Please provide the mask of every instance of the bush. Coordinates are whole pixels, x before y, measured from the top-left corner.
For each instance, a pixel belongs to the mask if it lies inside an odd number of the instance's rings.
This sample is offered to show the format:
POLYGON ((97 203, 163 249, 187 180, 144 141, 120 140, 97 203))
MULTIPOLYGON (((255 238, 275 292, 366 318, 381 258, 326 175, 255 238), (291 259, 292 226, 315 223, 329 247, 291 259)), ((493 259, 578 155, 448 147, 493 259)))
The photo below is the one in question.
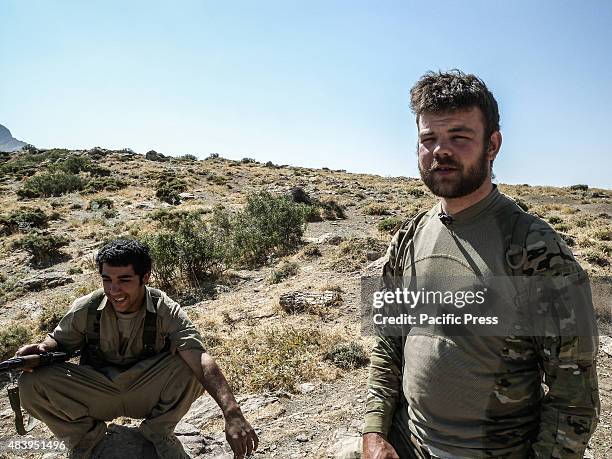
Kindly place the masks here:
POLYGON ((198 160, 197 156, 196 156, 192 154, 187 154, 180 156, 177 158, 178 160, 187 161, 196 161, 198 160))
POLYGON ((85 172, 89 171, 93 168, 93 164, 88 157, 72 155, 60 162, 55 164, 51 169, 55 169, 57 171, 63 172, 71 174, 77 174, 80 172, 85 172))
POLYGON ((395 217, 389 217, 380 221, 377 226, 378 230, 385 233, 394 234, 400 227, 403 222, 401 218, 395 217))
POLYGON ((100 197, 102 198, 97 198, 90 200, 87 209, 90 210, 98 210, 104 208, 108 209, 112 209, 114 206, 113 202, 110 198, 104 197, 100 197))
POLYGON ((552 216, 548 218, 548 222, 551 224, 558 224, 563 222, 563 219, 557 216, 552 216))
POLYGON ((272 270, 269 281, 271 284, 275 284, 279 283, 285 279, 294 275, 297 274, 299 266, 296 262, 281 262, 277 267, 272 270))
POLYGON ((346 217, 345 211, 343 207, 334 200, 325 200, 320 202, 320 205, 323 209, 323 213, 324 217, 328 220, 341 219, 345 219, 346 217))
POLYGON ((85 183, 81 177, 72 173, 60 172, 44 172, 27 180, 22 188, 17 192, 20 197, 25 198, 30 198, 56 196, 76 191, 80 191, 85 187, 85 183))
POLYGON ((521 199, 517 197, 513 198, 513 199, 515 202, 520 208, 526 212, 529 210, 529 206, 526 202, 521 199))
POLYGON ((418 188, 411 188, 407 190, 407 194, 412 196, 416 198, 419 198, 425 195, 425 193, 422 189, 418 188))
POLYGON ((599 248, 590 248, 585 250, 583 254, 585 260, 592 264, 602 267, 610 266, 610 261, 607 255, 604 251, 599 248))
POLYGON ((586 191, 589 189, 588 185, 584 184, 577 184, 569 187, 570 190, 575 191, 586 191))
POLYGON ((187 190, 187 184, 184 180, 174 177, 165 180, 163 179, 159 181, 157 187, 156 196, 160 201, 165 202, 169 204, 175 205, 180 204, 181 200, 179 194, 187 190))
POLYGON ((321 214, 321 208, 315 205, 302 205, 302 209, 304 220, 307 222, 318 222, 323 221, 321 214))
POLYGON ((233 215, 222 209, 217 209, 213 217, 213 224, 225 242, 228 252, 228 260, 231 264, 240 265, 254 266, 264 263, 269 255, 274 254, 281 255, 295 248, 299 243, 304 230, 304 214, 301 206, 292 202, 285 197, 275 197, 265 191, 249 195, 244 209, 233 215))
POLYGON ((377 216, 389 215, 390 213, 388 209, 384 205, 376 203, 371 203, 373 204, 370 204, 364 208, 364 212, 366 215, 377 216))
POLYGON ((311 258, 316 257, 320 257, 322 254, 320 250, 316 245, 310 244, 305 247, 302 252, 304 256, 311 258))
POLYGON ((200 222, 202 214, 208 212, 208 210, 202 209, 189 211, 181 210, 171 211, 167 209, 159 209, 149 213, 149 218, 159 223, 163 227, 169 229, 174 229, 178 227, 180 223, 186 220, 194 220, 200 222))
POLYGON ((207 176, 207 180, 212 183, 218 185, 225 185, 227 182, 227 178, 213 173, 211 173, 207 176))
POLYGON ((210 160, 219 159, 220 157, 219 153, 210 153, 208 157, 206 159, 210 160))
POLYGON ((348 370, 349 369, 354 369, 362 367, 369 363, 369 359, 365 351, 362 346, 356 343, 351 343, 347 344, 343 343, 337 345, 329 352, 325 355, 325 359, 330 361, 335 365, 340 368, 348 370))
POLYGON ((283 327, 278 326, 261 329, 251 330, 245 336, 236 337, 229 342, 225 342, 215 353, 233 390, 237 392, 246 391, 251 392, 274 391, 281 390, 294 391, 297 384, 319 376, 320 370, 317 363, 322 347, 327 343, 321 332, 314 328, 305 328, 283 327))
POLYGON ((112 177, 105 177, 101 178, 95 178, 88 181, 83 190, 84 193, 93 193, 103 191, 116 191, 127 187, 128 183, 124 180, 112 177))
POLYGON ((186 219, 181 221, 175 231, 167 231, 146 236, 143 241, 149 248, 153 263, 152 271, 160 288, 175 291, 184 286, 199 288, 201 281, 207 278, 214 277, 224 268, 224 251, 222 246, 206 225, 194 219, 186 219))
POLYGON ((14 248, 24 250, 32 256, 32 260, 34 264, 46 264, 61 254, 60 248, 68 245, 68 239, 63 236, 46 235, 38 233, 30 233, 12 244, 14 248))
POLYGON ((247 157, 243 158, 242 157, 241 163, 246 164, 255 164, 258 162, 255 159, 247 157))
POLYGON ((19 322, 14 322, 5 326, 0 329, 0 360, 6 360, 14 356, 15 352, 23 345, 31 343, 34 338, 29 325, 19 322))
POLYGON ((47 334, 52 332, 59 323, 64 316, 66 312, 64 305, 61 306, 56 304, 48 305, 43 306, 42 312, 38 320, 38 330, 43 333, 47 334))
POLYGON ((26 232, 34 228, 42 228, 46 226, 50 218, 46 215, 44 211, 39 208, 32 209, 22 209, 14 211, 7 215, 0 216, 0 223, 1 227, 0 234, 11 234, 19 231, 26 232))

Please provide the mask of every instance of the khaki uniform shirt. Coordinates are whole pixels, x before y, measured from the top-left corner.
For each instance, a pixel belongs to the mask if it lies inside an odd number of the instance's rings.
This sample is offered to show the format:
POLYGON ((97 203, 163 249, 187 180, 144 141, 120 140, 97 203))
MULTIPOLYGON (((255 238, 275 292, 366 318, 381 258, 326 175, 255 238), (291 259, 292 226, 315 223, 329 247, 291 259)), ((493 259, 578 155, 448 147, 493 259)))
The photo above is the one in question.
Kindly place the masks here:
MULTIPOLYGON (((102 311, 100 319, 100 350, 105 360, 119 366, 130 365, 138 361, 143 349, 143 335, 146 310, 157 313, 157 329, 155 347, 156 352, 161 352, 164 347, 166 338, 170 340, 170 350, 173 354, 178 350, 196 349, 205 351, 200 334, 180 306, 163 292, 157 291, 162 296, 157 300, 152 297, 152 289, 146 286, 145 305, 138 311, 128 314, 117 314, 104 295, 97 308, 102 311)), ((50 336, 57 341, 61 349, 68 352, 73 352, 80 349, 85 345, 88 304, 101 294, 101 289, 76 300, 50 336)))

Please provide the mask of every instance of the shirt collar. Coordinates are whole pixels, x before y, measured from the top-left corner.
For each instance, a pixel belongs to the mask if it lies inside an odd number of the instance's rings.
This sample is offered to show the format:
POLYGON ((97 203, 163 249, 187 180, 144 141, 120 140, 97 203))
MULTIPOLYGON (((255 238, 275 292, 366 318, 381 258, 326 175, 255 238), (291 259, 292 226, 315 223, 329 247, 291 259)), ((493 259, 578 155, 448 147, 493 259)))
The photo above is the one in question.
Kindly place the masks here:
MULTIPOLYGON (((487 196, 471 206, 457 213, 452 215, 453 223, 466 223, 473 222, 476 218, 496 205, 501 197, 501 194, 498 189, 496 184, 493 184, 492 191, 487 196)), ((438 212, 442 211, 441 202, 438 202, 438 212)))

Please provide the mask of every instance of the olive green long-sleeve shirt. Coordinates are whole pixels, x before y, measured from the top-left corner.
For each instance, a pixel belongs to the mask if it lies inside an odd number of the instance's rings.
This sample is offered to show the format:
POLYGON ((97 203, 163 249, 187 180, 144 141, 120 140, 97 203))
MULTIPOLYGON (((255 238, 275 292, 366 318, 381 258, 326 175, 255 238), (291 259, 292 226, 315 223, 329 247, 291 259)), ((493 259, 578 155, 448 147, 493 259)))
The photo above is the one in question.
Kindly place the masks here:
MULTIPOLYGON (((387 436, 396 409, 408 409, 410 432, 437 457, 446 458, 534 457, 543 458, 581 458, 597 423, 599 404, 595 358, 599 342, 594 329, 584 337, 561 332, 547 336, 451 336, 424 331, 413 326, 404 337, 380 336, 372 352, 364 433, 377 432, 387 436), (400 406, 399 402, 403 396, 407 401, 400 406)), ((446 228, 439 219, 440 203, 421 219, 414 232, 411 250, 406 249, 405 232, 398 232, 390 245, 383 275, 386 280, 407 276, 426 276, 434 289, 438 274, 447 276, 503 277, 507 272, 505 253, 508 237, 506 226, 500 223, 507 213, 517 210, 515 203, 494 188, 490 195, 473 206, 453 216, 453 222, 446 228), (398 259, 402 259, 402 272, 394 272, 398 259)), ((546 320, 550 317, 561 317, 561 327, 571 323, 571 319, 563 320, 568 310, 593 310, 588 278, 557 233, 545 223, 537 218, 528 229, 526 244, 528 256, 522 267, 523 274, 550 282, 559 293, 554 299, 541 301, 535 314, 546 320)))

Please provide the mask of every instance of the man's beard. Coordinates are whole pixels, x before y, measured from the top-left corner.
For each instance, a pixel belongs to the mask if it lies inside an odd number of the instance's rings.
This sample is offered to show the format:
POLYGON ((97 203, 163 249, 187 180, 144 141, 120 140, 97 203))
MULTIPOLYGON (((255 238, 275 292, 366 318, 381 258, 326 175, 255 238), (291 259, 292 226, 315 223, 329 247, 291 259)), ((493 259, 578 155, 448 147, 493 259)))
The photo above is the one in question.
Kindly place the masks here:
POLYGON ((489 145, 485 145, 478 162, 473 166, 465 170, 463 166, 450 157, 443 157, 438 160, 434 160, 428 170, 424 170, 419 162, 419 170, 421 179, 434 195, 444 198, 458 198, 468 195, 478 189, 484 182, 488 175, 490 167, 490 162, 486 154, 489 145), (448 177, 436 175, 435 168, 447 166, 457 169, 448 177))

